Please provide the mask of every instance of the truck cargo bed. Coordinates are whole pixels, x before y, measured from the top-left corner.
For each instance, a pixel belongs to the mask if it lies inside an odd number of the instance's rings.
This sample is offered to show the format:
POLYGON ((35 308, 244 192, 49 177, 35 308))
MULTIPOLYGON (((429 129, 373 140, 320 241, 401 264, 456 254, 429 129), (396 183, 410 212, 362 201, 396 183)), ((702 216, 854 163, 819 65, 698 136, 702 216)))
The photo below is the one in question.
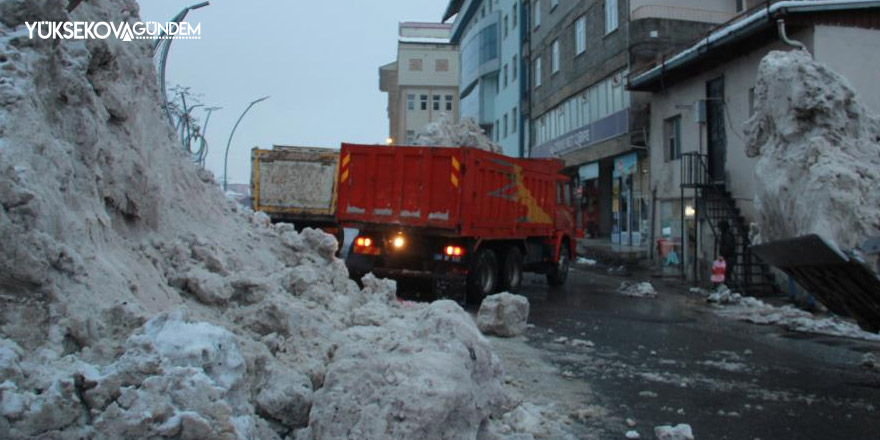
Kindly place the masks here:
POLYGON ((339 199, 338 220, 345 225, 377 224, 445 230, 454 235, 488 238, 507 238, 531 236, 551 236, 554 231, 554 215, 558 197, 559 173, 563 166, 562 162, 554 159, 518 159, 467 147, 418 147, 374 146, 343 144, 341 151, 338 195, 339 199))

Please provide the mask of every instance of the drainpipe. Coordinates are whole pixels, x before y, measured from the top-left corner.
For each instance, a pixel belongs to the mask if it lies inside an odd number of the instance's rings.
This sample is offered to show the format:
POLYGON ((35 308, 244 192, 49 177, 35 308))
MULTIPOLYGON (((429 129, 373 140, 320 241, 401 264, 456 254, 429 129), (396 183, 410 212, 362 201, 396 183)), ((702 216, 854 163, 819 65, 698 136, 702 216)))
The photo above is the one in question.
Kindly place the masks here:
POLYGON ((779 36, 782 42, 792 47, 798 48, 802 50, 807 51, 806 47, 803 43, 791 39, 787 36, 786 32, 784 19, 777 19, 777 27, 779 36))

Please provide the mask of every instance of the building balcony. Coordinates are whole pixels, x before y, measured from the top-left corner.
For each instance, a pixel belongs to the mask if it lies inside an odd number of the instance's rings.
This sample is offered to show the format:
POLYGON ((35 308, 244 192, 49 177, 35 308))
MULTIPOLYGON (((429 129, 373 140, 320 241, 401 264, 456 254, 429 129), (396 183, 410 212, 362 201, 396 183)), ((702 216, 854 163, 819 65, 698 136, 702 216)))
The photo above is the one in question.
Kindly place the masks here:
POLYGON ((721 11, 679 6, 673 6, 658 4, 642 4, 642 2, 633 1, 631 5, 630 20, 635 21, 652 18, 656 19, 675 20, 705 23, 720 24, 731 20, 737 14, 732 11, 721 11))

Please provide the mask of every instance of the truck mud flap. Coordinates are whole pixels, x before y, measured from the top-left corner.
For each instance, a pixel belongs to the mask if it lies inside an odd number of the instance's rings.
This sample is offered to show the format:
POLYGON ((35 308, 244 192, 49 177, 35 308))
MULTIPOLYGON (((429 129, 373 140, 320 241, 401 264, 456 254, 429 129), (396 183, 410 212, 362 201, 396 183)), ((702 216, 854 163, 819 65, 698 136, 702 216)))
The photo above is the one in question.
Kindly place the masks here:
POLYGON ((880 330, 880 277, 863 262, 841 253, 816 234, 752 246, 751 251, 765 262, 783 271, 814 296, 833 313, 854 318, 863 330, 876 333, 880 330))
POLYGON ((440 299, 449 299, 457 302, 463 305, 466 303, 466 292, 467 276, 463 274, 444 274, 442 275, 435 275, 432 279, 432 288, 435 298, 440 299))

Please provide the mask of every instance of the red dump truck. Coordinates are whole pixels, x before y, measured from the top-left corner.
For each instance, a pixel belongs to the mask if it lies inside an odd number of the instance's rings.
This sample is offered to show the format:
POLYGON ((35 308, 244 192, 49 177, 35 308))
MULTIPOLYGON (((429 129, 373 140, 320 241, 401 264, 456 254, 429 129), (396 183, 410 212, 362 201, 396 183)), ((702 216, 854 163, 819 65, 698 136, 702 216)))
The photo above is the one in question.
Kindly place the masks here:
POLYGON ((521 287, 524 271, 546 274, 549 285, 559 286, 565 283, 575 248, 574 220, 570 179, 561 173, 563 162, 555 159, 519 159, 471 148, 374 146, 343 144, 340 150, 337 218, 340 224, 359 230, 346 261, 352 275, 358 277, 369 272, 389 278, 421 277, 432 279, 435 293, 462 301, 477 302, 487 295, 499 291, 516 291, 521 287))

